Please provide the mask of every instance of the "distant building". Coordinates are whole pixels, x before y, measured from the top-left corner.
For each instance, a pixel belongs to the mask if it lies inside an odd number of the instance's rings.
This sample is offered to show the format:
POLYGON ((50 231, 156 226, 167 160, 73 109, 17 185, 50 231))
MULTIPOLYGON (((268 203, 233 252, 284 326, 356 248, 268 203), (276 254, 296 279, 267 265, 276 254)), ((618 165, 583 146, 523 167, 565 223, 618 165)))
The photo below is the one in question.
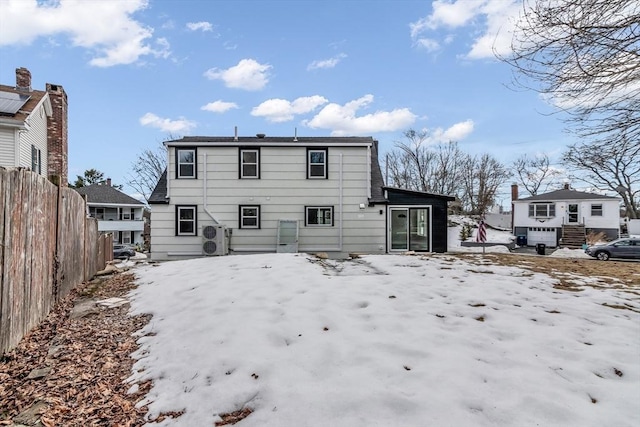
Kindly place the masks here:
POLYGON ((68 186, 68 112, 67 95, 61 85, 46 83, 46 90, 33 90, 31 86, 31 72, 25 68, 17 68, 16 73, 16 86, 0 85, 0 166, 9 167, 25 167, 43 176, 58 185, 68 186))
POLYGON ((144 245, 144 236, 145 222, 144 217, 145 205, 139 201, 111 186, 111 180, 107 179, 104 183, 96 184, 75 189, 86 198, 89 215, 98 220, 98 231, 106 233, 113 233, 114 243, 144 245))

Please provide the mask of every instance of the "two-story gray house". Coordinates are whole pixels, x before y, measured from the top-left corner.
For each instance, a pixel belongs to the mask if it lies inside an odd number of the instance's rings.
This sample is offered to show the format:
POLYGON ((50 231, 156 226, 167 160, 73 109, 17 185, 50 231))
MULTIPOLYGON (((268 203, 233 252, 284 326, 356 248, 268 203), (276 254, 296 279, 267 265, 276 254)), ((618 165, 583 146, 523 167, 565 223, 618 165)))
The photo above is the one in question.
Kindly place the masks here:
POLYGON ((168 167, 151 196, 151 259, 162 260, 232 253, 289 252, 327 252, 330 256, 341 257, 353 253, 379 254, 406 251, 445 252, 447 248, 447 203, 454 197, 385 187, 378 160, 378 143, 370 137, 269 137, 259 134, 254 137, 189 137, 165 142, 168 153, 168 167))

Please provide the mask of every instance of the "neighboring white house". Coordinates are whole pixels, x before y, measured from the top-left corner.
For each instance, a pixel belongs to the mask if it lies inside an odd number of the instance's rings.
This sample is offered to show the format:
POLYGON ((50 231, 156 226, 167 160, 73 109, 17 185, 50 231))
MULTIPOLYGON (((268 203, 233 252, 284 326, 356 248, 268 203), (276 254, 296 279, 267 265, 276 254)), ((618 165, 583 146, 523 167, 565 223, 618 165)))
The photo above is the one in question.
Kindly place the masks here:
POLYGON ((31 89, 31 73, 25 68, 17 68, 16 73, 16 86, 0 85, 0 165, 8 168, 15 167, 27 168, 40 175, 48 178, 58 185, 67 186, 67 123, 66 94, 61 86, 47 83, 45 91, 31 89))
POLYGON ((52 108, 48 93, 45 91, 31 90, 31 88, 23 88, 0 85, 0 166, 9 167, 23 167, 28 168, 42 176, 47 177, 48 165, 48 152, 47 121, 52 115, 52 108))
POLYGON ((269 137, 259 134, 255 137, 189 137, 165 142, 168 152, 168 168, 148 201, 151 206, 151 258, 159 260, 234 253, 277 252, 326 252, 335 257, 350 253, 381 253, 411 250, 445 252, 447 247, 447 204, 453 197, 385 187, 377 158, 377 142, 368 137, 269 137))
MULTIPOLYGON (((574 247, 586 243, 586 234, 603 232, 608 239, 614 239, 619 237, 620 222, 620 208, 621 198, 583 192, 573 190, 566 186, 562 189, 534 196, 512 200, 513 210, 513 232, 519 242, 525 239, 528 247, 541 243, 551 247, 562 246, 574 247)), ((515 193, 517 198, 517 189, 515 193)))
POLYGON ((76 189, 76 191, 85 197, 87 202, 88 214, 98 220, 98 231, 105 233, 113 233, 114 243, 133 244, 142 246, 144 242, 144 204, 111 186, 111 180, 107 179, 106 183, 94 184, 76 189))

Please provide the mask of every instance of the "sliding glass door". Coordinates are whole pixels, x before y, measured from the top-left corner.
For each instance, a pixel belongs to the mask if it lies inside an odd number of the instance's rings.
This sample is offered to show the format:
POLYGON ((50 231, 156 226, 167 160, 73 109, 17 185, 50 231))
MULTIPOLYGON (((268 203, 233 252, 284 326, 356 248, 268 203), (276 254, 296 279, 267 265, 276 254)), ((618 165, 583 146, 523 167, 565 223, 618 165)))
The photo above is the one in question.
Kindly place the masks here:
POLYGON ((409 250, 416 251, 430 251, 429 216, 429 207, 418 207, 394 208, 389 208, 390 227, 389 238, 391 251, 405 251, 409 250))

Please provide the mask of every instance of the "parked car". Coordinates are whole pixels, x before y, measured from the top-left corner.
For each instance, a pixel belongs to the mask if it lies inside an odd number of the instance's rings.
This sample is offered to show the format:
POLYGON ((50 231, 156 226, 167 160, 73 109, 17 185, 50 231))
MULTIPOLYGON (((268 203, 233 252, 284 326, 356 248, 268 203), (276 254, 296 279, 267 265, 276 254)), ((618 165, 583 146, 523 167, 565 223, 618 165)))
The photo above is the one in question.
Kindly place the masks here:
POLYGON ((606 261, 611 258, 631 258, 640 259, 640 238, 621 238, 605 244, 592 246, 585 249, 585 253, 600 260, 606 261))
POLYGON ((120 244, 114 244, 113 249, 113 258, 116 259, 127 259, 136 255, 135 250, 129 246, 120 244))

